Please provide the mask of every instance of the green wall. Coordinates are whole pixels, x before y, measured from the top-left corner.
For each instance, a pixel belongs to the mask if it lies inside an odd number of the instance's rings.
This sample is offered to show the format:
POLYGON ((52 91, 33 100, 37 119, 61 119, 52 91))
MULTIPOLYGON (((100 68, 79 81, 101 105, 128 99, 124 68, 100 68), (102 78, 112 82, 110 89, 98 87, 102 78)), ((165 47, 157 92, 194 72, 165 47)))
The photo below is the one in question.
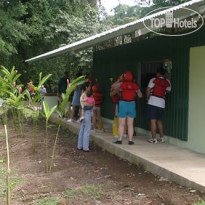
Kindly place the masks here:
MULTIPOLYGON (((173 137, 184 141, 188 141, 188 122, 189 78, 189 53, 190 47, 205 45, 205 29, 204 27, 193 34, 181 37, 169 37, 161 36, 151 39, 143 40, 138 42, 100 51, 94 53, 94 78, 98 78, 99 83, 103 93, 104 93, 104 101, 102 111, 103 116, 106 118, 113 119, 113 108, 111 100, 109 96, 110 86, 110 82, 109 78, 113 77, 115 78, 120 74, 128 70, 132 71, 134 74, 136 79, 138 79, 138 67, 139 63, 147 61, 155 61, 167 59, 171 59, 172 61, 171 81, 172 85, 172 91, 166 102, 166 108, 163 119, 164 125, 165 135, 173 137)), ((137 100, 137 116, 134 124, 138 127, 149 130, 149 122, 145 119, 146 107, 145 98, 137 100)))

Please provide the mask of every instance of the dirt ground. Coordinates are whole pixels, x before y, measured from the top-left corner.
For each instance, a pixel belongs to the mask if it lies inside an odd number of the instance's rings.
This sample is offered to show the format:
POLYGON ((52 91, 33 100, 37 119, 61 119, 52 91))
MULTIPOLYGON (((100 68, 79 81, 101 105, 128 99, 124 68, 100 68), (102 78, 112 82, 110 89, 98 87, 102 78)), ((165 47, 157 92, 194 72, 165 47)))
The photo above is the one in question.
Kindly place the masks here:
MULTIPOLYGON (((56 151, 54 167, 52 173, 45 173, 46 166, 45 161, 46 152, 45 151, 45 122, 42 120, 38 122, 37 153, 33 151, 33 126, 32 121, 25 121, 24 126, 24 137, 21 136, 18 128, 15 132, 10 121, 8 132, 10 148, 10 154, 12 174, 12 183, 17 184, 12 191, 12 205, 54 205, 62 199, 66 199, 69 205, 122 205, 184 205, 182 204, 191 205, 200 201, 205 201, 205 194, 200 192, 182 187, 174 183, 164 181, 143 170, 142 168, 135 166, 110 154, 91 144, 91 152, 78 151, 76 148, 77 136, 65 130, 61 129, 56 151)), ((0 158, 6 159, 5 133, 3 125, 0 126, 0 158)), ((49 128, 49 156, 50 156, 56 132, 56 127, 49 128)), ((5 194, 4 179, 0 179, 0 204, 5 205, 5 194)), ((4 162, 0 167, 1 172, 0 177, 5 177, 6 163, 4 162)))

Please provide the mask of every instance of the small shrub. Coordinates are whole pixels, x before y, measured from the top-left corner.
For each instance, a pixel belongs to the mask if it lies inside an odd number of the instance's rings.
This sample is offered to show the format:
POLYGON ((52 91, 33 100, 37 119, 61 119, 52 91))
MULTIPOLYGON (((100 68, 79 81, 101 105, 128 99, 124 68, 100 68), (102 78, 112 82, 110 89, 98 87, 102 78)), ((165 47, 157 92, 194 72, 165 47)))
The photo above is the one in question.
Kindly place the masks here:
POLYGON ((86 202, 91 201, 95 201, 100 199, 106 195, 107 194, 103 191, 103 187, 98 185, 86 185, 88 186, 84 186, 80 189, 76 190, 68 190, 67 193, 67 197, 70 199, 76 199, 74 200, 79 199, 84 200, 86 202))
POLYGON ((46 197, 46 198, 39 200, 36 205, 55 205, 60 201, 55 199, 54 199, 50 197, 46 197))
MULTIPOLYGON (((0 189, 0 202, 5 201, 7 187, 6 182, 6 176, 7 174, 6 170, 2 169, 0 169, 0 186, 1 184, 0 189)), ((11 179, 10 177, 11 183, 10 187, 11 191, 17 186, 23 183, 23 180, 17 177, 13 171, 11 174, 11 179)))
POLYGON ((205 205, 205 201, 200 202, 194 203, 194 205, 205 205))

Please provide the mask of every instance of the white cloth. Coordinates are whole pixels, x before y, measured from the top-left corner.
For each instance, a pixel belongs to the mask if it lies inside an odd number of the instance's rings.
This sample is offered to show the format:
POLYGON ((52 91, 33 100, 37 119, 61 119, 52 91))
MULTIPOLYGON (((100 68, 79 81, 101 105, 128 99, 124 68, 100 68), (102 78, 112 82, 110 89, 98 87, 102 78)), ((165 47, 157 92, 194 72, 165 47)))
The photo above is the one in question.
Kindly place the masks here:
POLYGON ((84 100, 85 100, 87 95, 85 94, 87 93, 83 92, 80 97, 80 102, 82 109, 84 106, 84 100))
MULTIPOLYGON (((161 108, 165 108, 165 99, 154 96, 150 96, 148 102, 149 106, 150 105, 156 106, 161 108)), ((148 87, 152 89, 153 87, 154 89, 155 84, 152 82, 157 78, 152 78, 149 83, 148 86, 148 87)), ((171 84, 169 80, 167 79, 165 79, 169 82, 170 86, 166 88, 166 91, 171 91, 171 84)), ((163 80, 163 77, 159 77, 162 78, 163 80)))
POLYGON ((116 83, 114 86, 114 88, 119 90, 122 83, 123 82, 118 82, 120 83, 116 83))

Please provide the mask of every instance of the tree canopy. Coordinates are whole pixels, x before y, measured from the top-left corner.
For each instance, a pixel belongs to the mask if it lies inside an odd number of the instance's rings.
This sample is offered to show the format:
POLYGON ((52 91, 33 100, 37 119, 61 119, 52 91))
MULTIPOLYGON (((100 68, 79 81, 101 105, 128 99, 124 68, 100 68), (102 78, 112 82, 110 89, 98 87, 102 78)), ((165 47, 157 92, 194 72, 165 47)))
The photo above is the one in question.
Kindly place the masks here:
POLYGON ((48 80, 47 90, 54 92, 57 80, 62 76, 65 70, 69 71, 70 75, 70 78, 74 78, 76 73, 80 72, 83 74, 90 74, 92 69, 92 50, 90 49, 70 54, 71 55, 66 54, 50 59, 31 64, 24 63, 26 59, 33 57, 57 48, 64 45, 69 44, 93 35, 109 29, 115 26, 127 23, 145 16, 150 11, 160 7, 177 5, 188 0, 154 0, 152 6, 146 7, 135 6, 131 7, 126 5, 119 4, 114 10, 114 16, 107 16, 100 0, 20 0, 16 1, 6 0, 0 0, 0 64, 12 68, 14 64, 22 76, 21 80, 24 85, 31 80, 35 82, 38 78, 38 73, 41 72, 45 75, 49 73, 53 74, 51 79, 48 80))
POLYGON ((90 72, 92 65, 92 50, 88 50, 72 54, 69 58, 66 54, 50 60, 29 64, 24 63, 25 59, 44 53, 57 48, 63 45, 72 43, 90 36, 101 32, 110 28, 111 24, 99 17, 101 14, 98 9, 96 0, 39 0, 41 1, 33 0, 5 1, 0 2, 0 55, 0 64, 9 67, 15 65, 18 71, 22 73, 22 79, 23 83, 29 82, 31 80, 35 81, 38 77, 38 73, 42 71, 44 74, 53 73, 53 78, 48 81, 48 89, 55 91, 55 85, 57 80, 63 73, 67 69, 70 73, 71 77, 80 71, 85 74, 90 72))

